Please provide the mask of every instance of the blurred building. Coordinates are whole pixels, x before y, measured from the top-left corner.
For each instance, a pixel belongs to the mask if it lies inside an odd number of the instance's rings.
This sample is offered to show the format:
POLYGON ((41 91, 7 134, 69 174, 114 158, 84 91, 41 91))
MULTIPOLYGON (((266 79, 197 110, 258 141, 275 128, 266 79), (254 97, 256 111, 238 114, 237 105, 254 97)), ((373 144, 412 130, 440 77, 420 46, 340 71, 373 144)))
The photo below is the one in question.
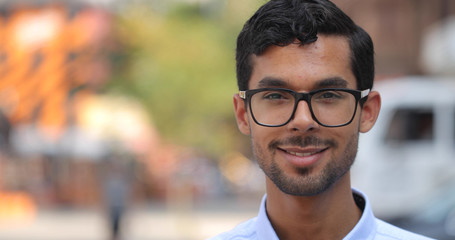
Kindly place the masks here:
POLYGON ((65 126, 74 122, 74 108, 79 99, 94 92, 104 84, 109 75, 108 52, 110 36, 110 26, 111 22, 109 13, 100 9, 80 6, 70 6, 59 4, 31 4, 24 5, 18 4, 3 7, 0 29, 2 37, 0 41, 1 93, 2 110, 13 125, 33 123, 42 128, 52 128, 55 134, 59 135, 65 126))
MULTIPOLYGON (((132 169, 140 175, 142 192, 165 195, 167 185, 178 184, 169 178, 179 170, 184 183, 189 178, 196 183, 199 179, 188 173, 200 171, 193 166, 200 161, 211 167, 207 159, 181 164, 182 159, 198 159, 193 156, 182 157, 177 152, 184 152, 173 146, 162 146, 142 107, 135 101, 121 97, 100 94, 112 75, 112 56, 118 46, 113 31, 114 13, 128 1, 113 0, 23 1, 0 0, 0 151, 2 155, 0 162, 0 191, 24 191, 29 193, 41 204, 73 204, 88 205, 96 203, 99 197, 97 173, 103 160, 114 154, 127 155, 132 169)), ((370 34, 375 42, 378 79, 398 75, 413 75, 425 73, 425 69, 421 64, 422 40, 432 26, 455 14, 455 1, 445 0, 426 1, 422 0, 347 0, 333 0, 370 34)), ((243 183, 248 174, 238 174, 251 166, 240 157, 233 157, 227 160, 221 160, 221 173, 231 184, 243 183)), ((207 0, 178 0, 170 1, 150 0, 141 2, 153 5, 160 9, 164 9, 177 2, 186 2, 203 6, 205 11, 210 11, 212 5, 221 6, 227 1, 207 0)), ((207 186, 198 186, 208 192, 213 179, 206 179, 207 186)))
POLYGON ((28 192, 40 205, 64 204, 75 205, 92 205, 98 201, 99 196, 97 173, 100 161, 114 152, 124 154, 144 147, 134 145, 128 137, 132 134, 146 138, 144 143, 150 143, 152 131, 142 109, 130 100, 124 100, 113 97, 108 98, 99 94, 111 76, 110 54, 115 50, 115 40, 112 34, 112 13, 103 5, 109 2, 73 1, 0 1, 0 90, 1 142, 1 168, 0 191, 14 193, 28 192), (116 104, 122 110, 114 109, 110 103, 116 104), (118 124, 129 124, 130 127, 119 127, 118 124))
MULTIPOLYGON (((23 207, 28 209, 32 198, 38 206, 93 206, 101 201, 103 171, 112 159, 123 161, 127 172, 134 178, 132 191, 139 200, 153 197, 166 198, 169 186, 173 185, 172 177, 179 171, 186 171, 186 179, 191 178, 192 192, 210 191, 209 187, 197 186, 195 176, 188 177, 189 169, 198 161, 183 148, 161 143, 144 107, 132 98, 104 93, 105 87, 113 75, 112 62, 119 46, 113 29, 115 9, 121 1, 92 1, 88 0, 60 1, 25 1, 0 1, 0 195, 17 194, 26 198, 23 207)), ((203 165, 213 170, 210 161, 203 160, 203 165)))
POLYGON ((375 45, 377 74, 379 78, 390 76, 405 75, 418 75, 426 73, 421 63, 421 51, 424 38, 430 28, 451 16, 455 15, 455 1, 451 0, 435 0, 431 1, 421 0, 373 0, 369 1, 355 0, 332 0, 341 8, 372 36, 375 45))

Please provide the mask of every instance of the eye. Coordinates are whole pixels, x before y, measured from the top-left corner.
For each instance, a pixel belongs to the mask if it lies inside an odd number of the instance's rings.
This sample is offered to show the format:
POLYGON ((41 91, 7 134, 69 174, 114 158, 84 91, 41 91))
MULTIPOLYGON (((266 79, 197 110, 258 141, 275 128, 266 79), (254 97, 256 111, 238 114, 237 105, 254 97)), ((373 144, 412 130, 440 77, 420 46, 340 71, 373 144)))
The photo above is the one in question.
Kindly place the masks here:
POLYGON ((272 91, 274 92, 264 92, 262 98, 266 100, 282 100, 289 99, 289 94, 288 94, 284 92, 276 91, 272 91))
POLYGON ((284 98, 283 94, 275 92, 273 93, 264 94, 263 98, 266 99, 271 99, 269 100, 278 99, 282 99, 284 98))
POLYGON ((340 94, 338 94, 335 92, 329 91, 331 92, 322 92, 320 96, 319 97, 319 98, 324 99, 337 99, 341 98, 340 94))
POLYGON ((324 91, 317 93, 313 96, 313 100, 317 101, 326 102, 332 102, 341 100, 345 97, 344 96, 343 92, 337 91, 324 91))

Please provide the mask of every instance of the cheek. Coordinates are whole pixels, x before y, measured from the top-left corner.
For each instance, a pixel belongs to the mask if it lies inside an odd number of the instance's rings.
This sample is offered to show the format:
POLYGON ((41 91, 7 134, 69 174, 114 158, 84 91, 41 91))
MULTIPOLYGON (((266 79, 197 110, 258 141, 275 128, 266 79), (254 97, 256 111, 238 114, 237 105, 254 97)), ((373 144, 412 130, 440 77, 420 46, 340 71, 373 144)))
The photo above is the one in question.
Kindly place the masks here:
POLYGON ((350 124, 346 126, 337 128, 329 129, 328 130, 330 131, 325 134, 323 133, 322 132, 321 136, 332 136, 328 138, 330 138, 336 142, 339 150, 341 150, 345 149, 348 144, 352 141, 352 137, 358 135, 359 123, 357 119, 350 124))
POLYGON ((252 142, 257 146, 260 146, 263 150, 267 150, 268 146, 269 143, 278 138, 279 138, 280 134, 284 133, 284 131, 282 128, 268 127, 258 126, 260 125, 255 124, 253 120, 251 120, 252 125, 250 125, 250 130, 251 134, 250 134, 252 142))

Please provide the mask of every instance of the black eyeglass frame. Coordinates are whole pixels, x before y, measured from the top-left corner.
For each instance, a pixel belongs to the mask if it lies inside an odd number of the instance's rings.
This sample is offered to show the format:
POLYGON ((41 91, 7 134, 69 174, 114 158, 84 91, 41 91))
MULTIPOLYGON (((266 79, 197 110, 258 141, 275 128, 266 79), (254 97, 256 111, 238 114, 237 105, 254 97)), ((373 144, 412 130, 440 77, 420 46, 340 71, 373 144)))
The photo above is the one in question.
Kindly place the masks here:
POLYGON ((258 89, 254 89, 242 91, 239 91, 239 96, 248 104, 249 110, 253 119, 255 123, 261 126, 270 127, 279 127, 283 126, 287 124, 293 119, 299 102, 303 100, 308 104, 313 120, 317 122, 320 125, 326 127, 340 127, 348 125, 352 122, 356 114, 359 101, 361 106, 365 103, 360 101, 366 98, 372 89, 358 90, 343 88, 326 88, 314 90, 307 93, 303 92, 296 92, 292 90, 284 88, 260 88, 258 89), (346 123, 337 125, 327 125, 322 123, 317 119, 315 115, 311 104, 311 100, 312 96, 318 93, 324 91, 339 91, 346 92, 352 94, 355 98, 355 106, 353 115, 350 120, 346 123), (289 119, 285 123, 277 125, 273 125, 263 124, 257 121, 252 111, 251 104, 251 97, 255 94, 263 91, 284 91, 289 93, 293 96, 295 100, 294 107, 289 119))

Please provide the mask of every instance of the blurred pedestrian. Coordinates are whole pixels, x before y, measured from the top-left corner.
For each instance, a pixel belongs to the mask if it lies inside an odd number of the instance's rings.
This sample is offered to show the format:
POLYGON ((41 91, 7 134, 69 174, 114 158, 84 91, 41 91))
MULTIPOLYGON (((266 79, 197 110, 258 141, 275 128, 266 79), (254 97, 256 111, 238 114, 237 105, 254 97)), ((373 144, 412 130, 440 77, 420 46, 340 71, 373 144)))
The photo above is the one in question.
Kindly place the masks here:
POLYGON ((236 55, 238 84, 240 92, 234 96, 234 106, 238 127, 243 134, 250 136, 255 157, 266 176, 266 194, 263 199, 258 216, 212 239, 354 239, 387 240, 395 239, 422 240, 428 238, 400 229, 374 217, 367 196, 360 191, 351 188, 350 169, 356 157, 359 133, 368 132, 374 125, 379 113, 381 102, 379 92, 372 91, 374 75, 374 53, 372 40, 369 35, 329 0, 271 0, 259 9, 246 23, 238 37, 236 55))
POLYGON ((11 126, 10 122, 7 117, 4 113, 0 107, 0 153, 6 153, 10 151, 10 145, 9 140, 10 136, 11 126))
POLYGON ((122 159, 117 159, 114 157, 110 157, 107 163, 107 168, 105 169, 103 182, 104 200, 106 207, 108 216, 110 233, 110 240, 119 240, 121 236, 122 223, 128 203, 130 195, 130 186, 129 175, 125 163, 119 161, 122 159))

